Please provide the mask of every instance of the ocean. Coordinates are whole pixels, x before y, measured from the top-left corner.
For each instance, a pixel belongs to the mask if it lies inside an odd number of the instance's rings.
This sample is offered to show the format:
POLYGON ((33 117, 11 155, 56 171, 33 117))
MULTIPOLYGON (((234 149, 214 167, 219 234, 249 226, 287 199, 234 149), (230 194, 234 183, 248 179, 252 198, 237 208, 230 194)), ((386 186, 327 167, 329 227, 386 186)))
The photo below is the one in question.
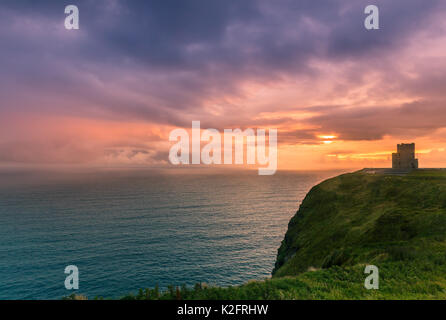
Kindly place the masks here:
POLYGON ((288 222, 311 187, 326 178, 338 175, 342 171, 296 172, 279 172, 272 176, 259 176, 256 171, 188 172, 176 172, 135 169, 108 169, 104 170, 67 172, 47 171, 5 171, 0 173, 0 299, 57 299, 74 293, 87 295, 90 299, 96 296, 118 298, 129 293, 136 293, 139 288, 185 284, 191 286, 198 282, 221 286, 238 285, 250 280, 258 280, 270 277, 278 249, 287 229, 288 222), (79 290, 69 292, 64 285, 65 277, 64 268, 69 265, 76 265, 79 270, 79 290))

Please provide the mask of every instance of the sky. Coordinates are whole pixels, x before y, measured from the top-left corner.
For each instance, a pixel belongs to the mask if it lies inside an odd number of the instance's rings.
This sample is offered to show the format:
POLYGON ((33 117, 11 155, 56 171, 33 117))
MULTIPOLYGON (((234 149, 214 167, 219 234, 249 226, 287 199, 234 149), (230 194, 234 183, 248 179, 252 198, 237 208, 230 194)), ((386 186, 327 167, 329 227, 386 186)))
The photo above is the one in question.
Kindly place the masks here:
POLYGON ((224 0, 145 1, 95 0, 47 1, 4 0, 0 4, 0 166, 129 166, 168 167, 169 133, 176 128, 190 129, 192 121, 201 121, 201 128, 278 128, 278 169, 307 170, 340 168, 389 167, 398 142, 415 142, 421 167, 446 167, 446 13, 446 2, 439 0, 422 1, 406 0, 310 0, 224 0), (364 8, 370 4, 378 5, 380 15, 380 30, 364 29, 364 8), (70 4, 78 6, 80 13, 80 30, 66 30, 64 8, 70 4))

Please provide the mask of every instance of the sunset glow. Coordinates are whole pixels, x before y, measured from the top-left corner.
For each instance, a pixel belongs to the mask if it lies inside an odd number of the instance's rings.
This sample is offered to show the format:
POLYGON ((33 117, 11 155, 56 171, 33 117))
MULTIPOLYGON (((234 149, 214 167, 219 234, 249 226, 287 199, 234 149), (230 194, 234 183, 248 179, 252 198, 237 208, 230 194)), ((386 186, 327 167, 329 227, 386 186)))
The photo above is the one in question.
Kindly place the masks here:
MULTIPOLYGON (((209 19, 203 22, 192 14, 161 20, 155 17, 147 23, 138 13, 141 7, 113 0, 106 8, 93 5, 84 13, 84 26, 75 32, 67 33, 57 14, 43 4, 41 13, 23 9, 19 4, 0 5, 0 36, 2 43, 0 67, 0 166, 18 165, 37 166, 52 164, 87 166, 116 165, 170 166, 167 156, 169 148, 168 133, 175 128, 189 128, 192 121, 201 121, 203 128, 278 128, 279 169, 353 168, 391 165, 390 156, 398 142, 416 142, 421 166, 443 166, 446 162, 445 142, 446 138, 446 96, 443 84, 446 80, 446 25, 444 21, 445 2, 388 1, 382 4, 382 22, 393 21, 374 33, 360 27, 364 2, 336 1, 323 10, 304 5, 292 9, 262 1, 231 4, 235 10, 224 10, 217 5, 209 8, 209 19), (410 14, 400 15, 401 3, 410 14), (249 28, 239 22, 250 20, 249 28), (333 18, 325 19, 329 12, 333 18), (107 21, 107 28, 100 22, 107 21)), ((141 5, 148 12, 158 9, 150 4, 141 5)))

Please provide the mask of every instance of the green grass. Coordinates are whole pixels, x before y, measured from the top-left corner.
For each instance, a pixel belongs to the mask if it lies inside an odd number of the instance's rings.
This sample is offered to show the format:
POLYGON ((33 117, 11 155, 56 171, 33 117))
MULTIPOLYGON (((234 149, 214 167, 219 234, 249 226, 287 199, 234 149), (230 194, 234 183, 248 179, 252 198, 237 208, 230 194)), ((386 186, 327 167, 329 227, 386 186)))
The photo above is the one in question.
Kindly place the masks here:
POLYGON ((365 173, 361 171, 332 178, 312 188, 303 201, 297 213, 290 221, 287 232, 278 252, 275 268, 271 279, 249 282, 240 286, 221 288, 197 284, 194 288, 180 287, 171 287, 166 291, 161 292, 157 288, 141 290, 136 294, 123 297, 123 299, 446 299, 446 171, 434 170, 418 170, 403 176, 365 173), (368 263, 379 267, 380 290, 365 290, 364 285, 364 268, 368 263))
POLYGON ((310 266, 318 268, 328 268, 333 265, 346 267, 358 264, 373 264, 378 265, 391 261, 404 261, 408 263, 416 263, 420 261, 429 261, 443 258, 446 251, 446 171, 415 171, 405 176, 375 175, 359 172, 339 176, 325 181, 314 187, 305 198, 298 212, 290 221, 288 230, 278 252, 278 256, 274 273, 274 277, 296 275, 307 270, 310 266))

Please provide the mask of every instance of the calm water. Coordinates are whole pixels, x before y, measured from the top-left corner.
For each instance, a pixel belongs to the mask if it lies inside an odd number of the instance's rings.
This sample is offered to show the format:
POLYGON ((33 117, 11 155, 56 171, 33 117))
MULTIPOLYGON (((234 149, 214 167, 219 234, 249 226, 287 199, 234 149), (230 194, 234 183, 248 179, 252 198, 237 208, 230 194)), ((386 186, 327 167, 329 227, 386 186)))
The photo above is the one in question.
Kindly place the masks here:
POLYGON ((225 286, 239 284, 252 279, 260 279, 270 276, 278 248, 286 230, 289 219, 293 216, 300 202, 313 185, 340 172, 314 172, 308 173, 280 172, 273 176, 258 176, 256 172, 238 172, 191 174, 156 173, 138 170, 114 171, 109 171, 62 174, 14 172, 0 173, 0 299, 58 299, 71 293, 64 288, 64 266, 75 264, 80 270, 80 287, 77 292, 93 297, 97 295, 115 298, 144 287, 189 284, 200 282, 225 286))

